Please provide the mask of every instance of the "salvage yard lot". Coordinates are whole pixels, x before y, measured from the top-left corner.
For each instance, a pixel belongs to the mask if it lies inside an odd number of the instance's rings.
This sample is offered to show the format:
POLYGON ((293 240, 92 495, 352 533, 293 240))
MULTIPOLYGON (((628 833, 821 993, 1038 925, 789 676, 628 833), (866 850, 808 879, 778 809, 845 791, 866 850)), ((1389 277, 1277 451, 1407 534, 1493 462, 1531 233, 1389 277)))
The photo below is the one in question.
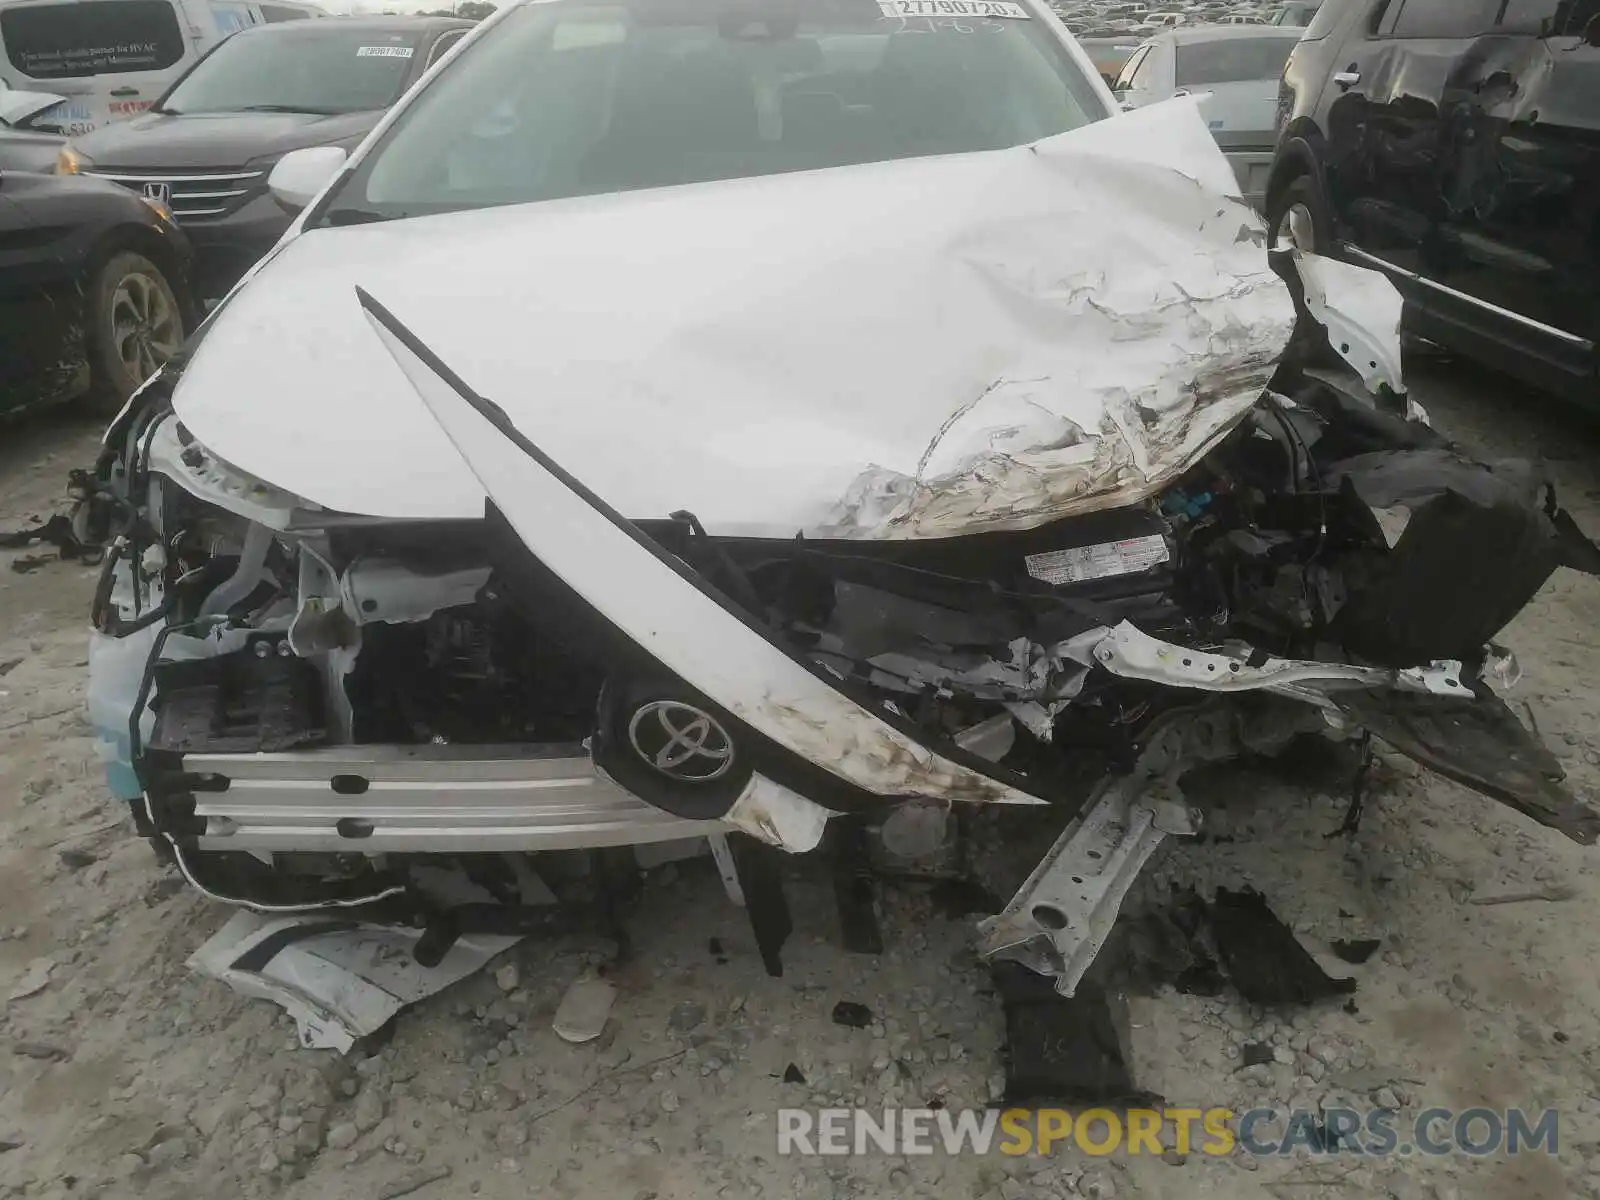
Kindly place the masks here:
MULTIPOLYGON (((1390 1195, 1401 1198, 1600 1196, 1600 888, 1593 851, 1384 752, 1359 834, 1328 841, 1345 808, 1346 776, 1315 764, 1228 766, 1197 779, 1216 809, 1204 842, 1168 846, 1140 883, 1132 910, 1170 885, 1256 886, 1315 951, 1335 938, 1382 938, 1381 950, 1360 967, 1352 1012, 1335 1000, 1287 1013, 1250 1012, 1236 996, 1129 995, 1136 1082, 1176 1106, 1560 1109, 1559 1156, 1344 1159, 1083 1156, 781 1159, 775 1151, 778 1108, 900 1104, 982 1107, 1003 1080, 1001 1007, 971 949, 971 921, 940 914, 925 888, 881 887, 885 954, 866 958, 842 950, 828 879, 805 861, 789 884, 797 924, 780 980, 764 974, 747 925, 705 858, 648 872, 621 947, 592 920, 524 940, 499 964, 401 1015, 391 1041, 368 1058, 302 1050, 281 1012, 188 972, 184 961, 228 916, 159 864, 106 796, 82 705, 92 568, 50 561, 17 573, 6 550, 0 566, 0 1197, 643 1197, 924 1195, 945 1197, 1390 1195), (620 987, 609 1030, 596 1044, 568 1046, 549 1027, 557 1002, 575 977, 600 968, 620 987), (829 1019, 839 1000, 866 1005, 873 1023, 857 1030, 829 1019), (1243 1067, 1245 1043, 1285 1050, 1275 1062, 1243 1067), (1472 901, 1538 892, 1554 897, 1500 905, 1472 901)), ((1600 581, 1562 571, 1506 633, 1527 674, 1513 701, 1563 760, 1580 795, 1600 789, 1600 581)), ((1441 428, 1483 454, 1546 456, 1565 502, 1588 531, 1600 530, 1600 435, 1591 424, 1473 368, 1423 359, 1410 364, 1413 389, 1441 428)), ((56 510, 68 469, 91 462, 98 430, 62 413, 0 430, 0 529, 56 510)), ((1010 856, 980 836, 993 890, 1007 896, 1049 839, 1010 856)))

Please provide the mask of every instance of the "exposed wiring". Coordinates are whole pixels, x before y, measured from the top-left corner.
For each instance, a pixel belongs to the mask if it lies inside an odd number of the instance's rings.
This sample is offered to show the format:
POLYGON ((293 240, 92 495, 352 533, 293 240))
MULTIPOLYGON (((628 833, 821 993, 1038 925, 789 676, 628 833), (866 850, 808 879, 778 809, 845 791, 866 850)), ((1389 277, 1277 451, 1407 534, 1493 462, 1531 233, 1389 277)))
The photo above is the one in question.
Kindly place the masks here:
MULTIPOLYGON (((183 851, 174 835, 162 831, 162 836, 170 845, 180 872, 189 884, 204 895, 218 901, 262 913, 295 913, 334 908, 354 908, 367 906, 409 892, 406 885, 392 885, 374 894, 344 899, 284 904, 271 904, 222 894, 200 882, 185 860, 183 851)), ((146 813, 150 811, 146 800, 146 813)))

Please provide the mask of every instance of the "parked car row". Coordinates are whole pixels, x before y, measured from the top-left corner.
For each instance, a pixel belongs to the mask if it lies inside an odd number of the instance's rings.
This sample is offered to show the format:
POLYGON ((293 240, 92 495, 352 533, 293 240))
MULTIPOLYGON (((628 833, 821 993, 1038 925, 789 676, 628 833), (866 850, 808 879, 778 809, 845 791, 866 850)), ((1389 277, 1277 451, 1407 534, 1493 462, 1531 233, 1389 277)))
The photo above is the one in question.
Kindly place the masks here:
MULTIPOLYGON (((1281 7, 1282 26, 1194 26, 1184 22, 1141 43, 1118 39, 1084 41, 1126 110, 1195 93, 1208 126, 1234 166, 1240 192, 1269 215, 1273 239, 1383 270, 1400 285, 1411 330, 1563 394, 1591 401, 1596 392, 1598 206, 1600 206, 1600 0, 1329 0, 1281 7)), ((309 192, 286 174, 274 197, 268 178, 292 151, 323 146, 337 160, 362 141, 384 112, 464 35, 472 22, 445 18, 298 19, 319 11, 307 4, 223 4, 222 0, 0 0, 0 168, 107 179, 153 202, 180 229, 162 240, 172 255, 154 264, 181 313, 216 301, 287 229, 309 192), (151 31, 181 17, 190 32, 173 53, 135 61, 94 57, 86 30, 151 31), (125 95, 128 105, 81 120, 84 96, 125 95)), ((0 408, 38 399, 25 388, 0 408)), ((474 114, 472 125, 489 127, 494 114, 474 114)))
POLYGON ((266 182, 274 165, 286 152, 310 146, 333 146, 352 151, 407 88, 473 26, 471 21, 446 18, 374 17, 267 25, 238 32, 197 62, 148 112, 73 139, 61 152, 58 171, 110 180, 167 204, 196 247, 195 288, 206 300, 220 297, 280 238, 292 216, 271 198, 266 182))
POLYGON ((19 90, 55 94, 58 102, 36 118, 37 125, 73 137, 146 111, 186 70, 233 32, 256 25, 324 16, 323 9, 305 0, 0 0, 0 80, 19 90))
MULTIPOLYGON (((0 80, 0 339, 0 415, 56 400, 83 398, 113 410, 178 347, 207 304, 221 297, 286 231, 295 211, 270 195, 267 178, 282 155, 310 146, 353 150, 394 102, 473 25, 464 19, 402 17, 286 20, 306 7, 208 5, 213 29, 236 8, 240 29, 190 61, 145 111, 67 138, 54 123, 79 100, 62 101, 69 82, 97 79, 87 62, 81 80, 58 65, 47 70, 16 31, 41 29, 11 16, 25 3, 68 30, 67 9, 117 7, 120 21, 135 21, 147 0, 13 0, 0 6, 14 34, 0 51, 29 65, 44 91, 25 91, 0 80)), ((172 72, 154 69, 134 75, 162 79, 172 72)))

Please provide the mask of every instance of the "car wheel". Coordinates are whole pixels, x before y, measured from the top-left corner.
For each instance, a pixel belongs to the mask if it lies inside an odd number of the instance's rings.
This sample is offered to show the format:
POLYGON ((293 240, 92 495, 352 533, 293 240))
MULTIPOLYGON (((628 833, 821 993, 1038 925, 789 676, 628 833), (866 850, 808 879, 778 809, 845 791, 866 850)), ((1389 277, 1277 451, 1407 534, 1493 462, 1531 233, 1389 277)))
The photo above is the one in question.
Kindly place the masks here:
POLYGON ((1293 180, 1275 199, 1269 210, 1268 219, 1272 247, 1293 247, 1309 253, 1326 254, 1331 244, 1331 226, 1326 207, 1311 177, 1304 174, 1293 180))
POLYGON ((182 309, 172 288, 156 263, 134 252, 121 252, 108 259, 93 276, 88 291, 88 332, 92 385, 90 404, 96 411, 116 413, 134 390, 180 349, 185 335, 182 309))

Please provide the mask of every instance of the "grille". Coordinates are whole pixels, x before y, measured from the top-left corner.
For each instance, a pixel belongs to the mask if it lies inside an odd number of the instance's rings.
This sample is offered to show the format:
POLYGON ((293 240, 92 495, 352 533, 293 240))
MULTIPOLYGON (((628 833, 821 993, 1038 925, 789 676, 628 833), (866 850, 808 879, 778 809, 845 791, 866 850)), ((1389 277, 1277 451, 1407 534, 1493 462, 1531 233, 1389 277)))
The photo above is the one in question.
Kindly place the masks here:
POLYGON ((116 183, 143 195, 164 187, 168 194, 167 203, 179 221, 212 219, 228 215, 264 192, 267 172, 263 170, 174 174, 90 171, 84 173, 116 183))

